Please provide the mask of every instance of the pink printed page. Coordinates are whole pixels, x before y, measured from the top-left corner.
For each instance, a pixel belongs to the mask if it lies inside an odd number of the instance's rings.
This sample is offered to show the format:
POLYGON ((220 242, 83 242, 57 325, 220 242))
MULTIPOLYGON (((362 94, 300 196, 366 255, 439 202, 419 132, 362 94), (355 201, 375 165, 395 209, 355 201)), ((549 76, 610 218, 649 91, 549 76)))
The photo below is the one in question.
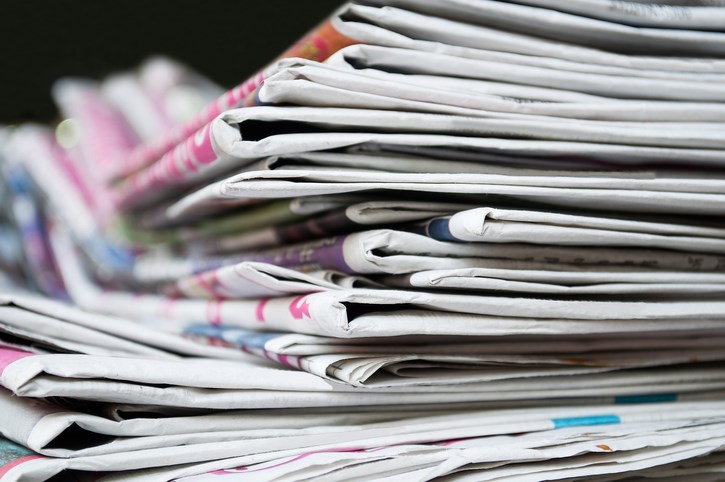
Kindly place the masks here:
POLYGON ((6 368, 13 363, 18 360, 25 358, 29 356, 33 356, 33 353, 31 353, 0 345, 0 377, 6 368))

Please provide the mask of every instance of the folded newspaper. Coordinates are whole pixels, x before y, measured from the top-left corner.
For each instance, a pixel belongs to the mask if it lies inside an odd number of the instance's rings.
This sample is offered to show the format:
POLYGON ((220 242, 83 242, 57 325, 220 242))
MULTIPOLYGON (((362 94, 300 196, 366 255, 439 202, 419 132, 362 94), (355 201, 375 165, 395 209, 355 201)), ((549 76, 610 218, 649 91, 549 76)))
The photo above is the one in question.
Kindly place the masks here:
POLYGON ((62 118, 56 125, 0 127, 0 331, 0 479, 11 481, 359 481, 723 480, 725 467, 725 3, 628 0, 355 0, 347 3, 255 75, 228 91, 171 58, 153 57, 131 72, 115 73, 104 79, 60 79, 51 91, 62 118))

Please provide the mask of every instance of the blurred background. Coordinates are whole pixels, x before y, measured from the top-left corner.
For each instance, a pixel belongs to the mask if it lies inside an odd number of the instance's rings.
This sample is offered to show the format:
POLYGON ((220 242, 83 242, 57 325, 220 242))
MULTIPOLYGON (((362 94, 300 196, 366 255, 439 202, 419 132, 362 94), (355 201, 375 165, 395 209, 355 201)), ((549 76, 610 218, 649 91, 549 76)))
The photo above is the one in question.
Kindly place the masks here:
POLYGON ((0 96, 0 125, 28 120, 46 122, 56 119, 57 113, 50 96, 51 85, 56 79, 66 76, 79 76, 99 79, 112 72, 134 68, 143 60, 153 54, 163 54, 184 62, 223 86, 235 85, 267 63, 333 11, 343 0, 266 0, 259 2, 232 0, 191 1, 187 0, 127 0, 116 2, 84 0, 25 0, 3 3, 0 31, 0 96))

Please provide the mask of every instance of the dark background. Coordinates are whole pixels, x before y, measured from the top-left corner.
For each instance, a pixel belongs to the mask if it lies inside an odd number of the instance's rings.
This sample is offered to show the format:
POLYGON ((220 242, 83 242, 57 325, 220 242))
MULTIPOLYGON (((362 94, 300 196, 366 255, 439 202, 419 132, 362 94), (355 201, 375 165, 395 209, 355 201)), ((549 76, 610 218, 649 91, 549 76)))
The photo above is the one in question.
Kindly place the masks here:
POLYGON ((13 123, 26 120, 46 122, 54 120, 57 115, 50 96, 50 88, 53 81, 62 76, 78 76, 100 78, 114 71, 133 68, 151 54, 164 54, 183 62, 224 86, 236 85, 274 58, 341 4, 343 0, 205 0, 125 0, 117 1, 95 0, 23 0, 3 3, 0 26, 0 123, 13 123))

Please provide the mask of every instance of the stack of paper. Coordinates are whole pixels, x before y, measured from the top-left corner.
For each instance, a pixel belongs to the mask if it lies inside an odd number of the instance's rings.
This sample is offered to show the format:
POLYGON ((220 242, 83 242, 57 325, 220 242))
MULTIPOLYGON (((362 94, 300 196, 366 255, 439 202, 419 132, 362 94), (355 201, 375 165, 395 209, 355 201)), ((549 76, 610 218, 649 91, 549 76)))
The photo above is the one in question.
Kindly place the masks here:
POLYGON ((0 218, 0 434, 0 474, 9 480, 44 480, 54 476, 102 481, 331 480, 721 480, 725 466, 725 6, 663 2, 587 0, 362 0, 348 3, 258 74, 227 92, 185 67, 160 57, 102 82, 63 78, 52 91, 64 118, 54 129, 33 124, 0 130, 3 212, 0 218))

